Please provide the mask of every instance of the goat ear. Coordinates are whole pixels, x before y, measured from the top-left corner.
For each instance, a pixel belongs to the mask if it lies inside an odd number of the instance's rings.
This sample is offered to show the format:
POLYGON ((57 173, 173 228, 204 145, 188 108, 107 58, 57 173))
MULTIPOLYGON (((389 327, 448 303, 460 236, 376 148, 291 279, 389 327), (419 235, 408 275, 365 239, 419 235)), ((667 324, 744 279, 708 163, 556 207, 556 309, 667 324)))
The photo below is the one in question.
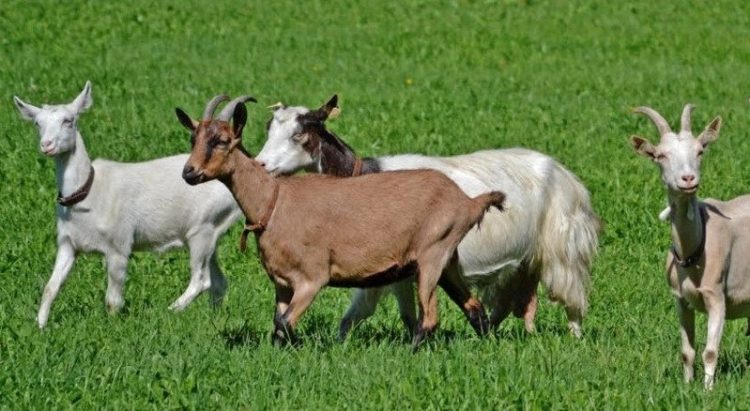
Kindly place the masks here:
POLYGON ((23 101, 19 97, 14 96, 14 102, 20 113, 23 118, 27 120, 33 120, 41 110, 40 108, 34 106, 23 101))
POLYGON ((69 106, 71 110, 77 113, 83 112, 90 108, 93 102, 91 95, 91 82, 87 81, 82 91, 69 106))
POLYGON ((198 127, 198 122, 190 118, 190 116, 183 111, 183 110, 179 108, 175 108, 175 112, 177 117, 179 121, 183 126, 189 130, 193 131, 198 127))
POLYGON ((637 153, 646 157, 653 159, 655 158, 655 147, 649 142, 646 139, 639 136, 633 135, 630 140, 631 144, 637 153))
POLYGON ((711 121, 711 122, 699 136, 698 139, 702 146, 705 147, 709 144, 717 139, 718 137, 722 122, 721 116, 718 116, 711 121))
POLYGON ((233 115, 233 129, 234 135, 237 140, 241 139, 242 133, 247 120, 247 110, 245 104, 240 102, 235 107, 233 115))
POLYGON ((338 96, 335 94, 322 106, 318 110, 322 115, 323 120, 335 118, 340 114, 340 109, 338 106, 338 96))

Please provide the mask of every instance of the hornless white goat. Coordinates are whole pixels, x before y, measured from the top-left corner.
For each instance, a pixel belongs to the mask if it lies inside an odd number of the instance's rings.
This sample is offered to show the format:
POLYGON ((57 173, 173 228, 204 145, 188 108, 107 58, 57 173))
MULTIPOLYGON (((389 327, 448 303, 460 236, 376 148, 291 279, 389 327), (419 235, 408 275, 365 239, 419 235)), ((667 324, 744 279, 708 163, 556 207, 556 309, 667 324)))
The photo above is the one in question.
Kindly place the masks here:
MULTIPOLYGON (((268 138, 257 158, 272 174, 290 174, 302 169, 341 176, 349 176, 391 170, 428 168, 444 172, 470 197, 499 189, 507 194, 504 213, 493 209, 485 216, 481 229, 472 228, 457 248, 461 274, 468 283, 478 285, 485 303, 493 307, 491 322, 495 327, 513 310, 517 316, 524 316, 527 330, 533 331, 537 283, 541 280, 548 290, 550 298, 564 304, 570 330, 577 337, 581 337, 581 323, 586 311, 591 262, 598 245, 599 220, 592 208, 587 191, 574 175, 550 157, 534 151, 523 149, 488 150, 451 157, 430 157, 414 154, 360 159, 346 143, 325 129, 324 122, 333 113, 339 112, 336 96, 317 110, 277 104, 268 125, 268 138)), ((372 315, 385 288, 357 289, 341 324, 341 337, 345 335, 352 326, 372 315)), ((402 282, 389 286, 398 300, 402 319, 410 330, 414 322, 414 300, 412 283, 402 282)))
POLYGON ((744 195, 726 202, 712 199, 698 200, 697 193, 700 181, 700 165, 704 149, 718 137, 722 118, 716 117, 697 138, 693 137, 690 124, 693 106, 689 104, 683 108, 680 133, 673 132, 664 118, 650 107, 637 107, 634 112, 646 115, 656 126, 661 136, 660 144, 654 146, 642 137, 633 136, 630 141, 637 152, 652 160, 660 167, 662 180, 666 188, 670 208, 672 247, 666 258, 667 280, 676 299, 682 342, 682 359, 685 382, 693 380, 695 351, 695 310, 707 313, 707 341, 703 356, 705 374, 704 385, 710 390, 714 383, 720 342, 725 319, 750 318, 750 196, 744 195))
POLYGON ((105 301, 110 312, 118 311, 124 303, 122 291, 129 256, 133 250, 146 249, 160 251, 187 244, 190 250, 191 278, 188 288, 169 308, 176 310, 183 309, 204 290, 209 289, 214 304, 220 303, 226 291, 226 281, 219 267, 215 247, 218 239, 242 213, 230 193, 222 183, 215 182, 192 188, 181 179, 181 171, 189 155, 184 154, 140 163, 120 163, 98 159, 91 162, 77 127, 78 116, 92 105, 91 84, 87 82, 82 92, 70 104, 33 106, 14 96, 14 100, 23 118, 33 121, 39 129, 41 153, 55 158, 57 186, 59 194, 57 208, 57 255, 52 274, 44 290, 37 318, 38 327, 45 328, 53 302, 74 263, 77 253, 95 251, 105 255, 108 273, 108 283, 105 301))

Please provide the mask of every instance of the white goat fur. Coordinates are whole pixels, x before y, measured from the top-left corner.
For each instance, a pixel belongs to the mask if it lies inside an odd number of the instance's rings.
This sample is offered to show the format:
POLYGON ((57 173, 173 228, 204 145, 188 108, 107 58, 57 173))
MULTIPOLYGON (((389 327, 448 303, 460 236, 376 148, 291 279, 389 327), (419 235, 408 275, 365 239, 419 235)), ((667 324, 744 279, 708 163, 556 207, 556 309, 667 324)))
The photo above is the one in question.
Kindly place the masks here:
MULTIPOLYGON (((553 159, 535 151, 516 148, 497 150, 488 150, 450 157, 432 157, 411 154, 383 157, 376 159, 382 171, 427 168, 441 171, 458 184, 469 197, 494 190, 506 192, 505 211, 492 210, 486 214, 479 230, 476 226, 467 234, 458 247, 458 257, 462 274, 468 283, 478 286, 485 302, 494 306, 494 299, 513 276, 520 263, 526 259, 529 264, 529 274, 541 279, 553 300, 560 301, 565 307, 571 332, 580 338, 582 320, 586 312, 591 261, 597 249, 599 221, 591 206, 588 192, 576 177, 553 159)), ((268 131, 268 138, 257 158, 271 172, 289 174, 301 169, 321 171, 320 160, 309 155, 294 138, 301 130, 295 119, 310 110, 303 107, 282 107, 276 109, 268 131)), ((357 289, 341 324, 355 324, 371 316, 384 289, 357 289)), ((388 286, 398 298, 402 317, 414 316, 412 284, 401 282, 388 286)))
POLYGON ((725 319, 750 318, 750 195, 741 196, 728 201, 709 199, 701 200, 696 196, 700 182, 700 166, 704 149, 718 137, 722 118, 716 117, 697 138, 693 137, 690 125, 692 106, 688 104, 683 109, 680 133, 673 132, 662 116, 649 107, 639 107, 634 111, 647 115, 659 129, 661 136, 659 145, 653 145, 644 138, 634 135, 630 141, 637 152, 653 161, 660 167, 669 205, 661 214, 671 219, 671 235, 674 252, 668 252, 666 260, 667 280, 676 299, 680 327, 682 360, 685 382, 692 381, 694 374, 695 342, 695 311, 706 312, 708 317, 706 345, 703 355, 705 389, 711 389, 714 385, 720 344, 725 319), (680 264, 676 252, 684 262, 688 256, 697 256, 693 263, 680 264))
POLYGON ((92 105, 91 86, 88 81, 82 92, 73 102, 63 105, 44 105, 39 108, 14 98, 23 118, 36 122, 41 137, 40 148, 43 154, 54 157, 56 164, 57 188, 63 196, 69 195, 82 186, 88 177, 91 164, 95 170, 95 177, 88 196, 82 201, 69 207, 57 204, 57 256, 52 274, 44 290, 37 318, 40 329, 46 326, 52 304, 73 265, 78 251, 103 253, 107 263, 108 283, 105 301, 109 311, 117 311, 124 305, 122 290, 129 256, 133 250, 154 250, 160 252, 170 248, 188 246, 190 250, 191 280, 186 290, 169 308, 176 310, 183 309, 204 290, 209 289, 212 303, 219 304, 226 291, 226 281, 219 267, 215 249, 217 240, 241 214, 231 194, 222 183, 216 182, 193 187, 183 181, 181 171, 188 158, 186 154, 137 163, 121 163, 99 159, 91 162, 76 124, 79 114, 92 105))

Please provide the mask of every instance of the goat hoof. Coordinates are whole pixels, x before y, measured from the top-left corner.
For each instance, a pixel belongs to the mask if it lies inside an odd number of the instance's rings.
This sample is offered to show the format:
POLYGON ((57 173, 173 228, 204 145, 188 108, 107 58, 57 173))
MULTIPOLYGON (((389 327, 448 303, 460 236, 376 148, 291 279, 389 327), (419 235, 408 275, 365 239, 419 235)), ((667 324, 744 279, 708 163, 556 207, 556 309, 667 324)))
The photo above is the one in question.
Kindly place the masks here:
POLYGON ((183 311, 186 307, 183 305, 175 302, 168 307, 168 309, 174 312, 179 312, 183 311))
POLYGON ((288 345, 289 341, 288 337, 284 331, 280 329, 275 329, 271 336, 271 340, 274 346, 282 347, 288 345))
POLYGON ((485 336, 489 333, 490 327, 489 320, 484 310, 474 310, 469 313, 469 321, 476 333, 480 336, 485 336))
POLYGON ((285 330, 281 328, 276 328, 272 334, 271 338, 273 345, 280 347, 289 346, 297 347, 301 345, 300 340, 292 333, 285 330))
POLYGON ((413 337, 416 333, 418 328, 419 323, 415 320, 407 318, 402 318, 402 320, 409 335, 413 337))
POLYGON ((418 324, 415 331, 414 336, 412 340, 412 353, 416 352, 422 345, 424 345, 428 338, 434 330, 426 330, 419 324, 418 324))
POLYGON ((424 342, 424 334, 420 333, 417 333, 412 340, 412 353, 416 353, 423 344, 424 342))
POLYGON ((713 375, 710 375, 706 374, 704 378, 704 389, 707 391, 712 391, 714 387, 714 385, 715 379, 713 375))
POLYGON ((106 306, 107 311, 109 315, 114 315, 119 314, 122 308, 122 305, 110 304, 108 303, 106 306))
POLYGON ((220 309, 223 303, 223 296, 221 297, 211 297, 209 300, 209 304, 211 308, 211 309, 216 310, 220 309))
POLYGON ((352 322, 346 319, 342 320, 339 327, 338 340, 340 341, 344 341, 348 335, 352 327, 352 322))

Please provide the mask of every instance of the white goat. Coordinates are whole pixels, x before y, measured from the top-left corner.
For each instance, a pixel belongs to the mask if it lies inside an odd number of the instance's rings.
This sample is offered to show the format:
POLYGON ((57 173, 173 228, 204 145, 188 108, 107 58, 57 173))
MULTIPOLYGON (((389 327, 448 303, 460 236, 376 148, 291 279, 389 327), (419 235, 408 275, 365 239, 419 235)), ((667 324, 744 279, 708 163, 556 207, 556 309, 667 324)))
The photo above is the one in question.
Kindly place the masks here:
POLYGON ((80 113, 92 106, 91 84, 87 82, 82 92, 70 104, 33 106, 14 96, 14 100, 23 118, 34 121, 41 137, 40 146, 41 153, 55 158, 58 196, 57 215, 57 255, 52 274, 44 290, 37 318, 38 327, 45 328, 52 303, 73 266, 77 252, 99 252, 105 255, 108 273, 108 284, 105 301, 110 312, 118 311, 124 303, 122 291, 129 256, 133 250, 148 249, 159 251, 187 244, 191 253, 190 260, 192 275, 188 288, 169 308, 176 310, 184 309, 202 291, 209 289, 214 304, 220 303, 226 291, 226 281, 219 267, 215 248, 217 240, 241 214, 230 192, 219 181, 192 188, 182 180, 181 171, 189 155, 185 154, 139 163, 120 163, 99 159, 91 162, 76 124, 80 113))
POLYGON ((708 313, 707 340, 703 356, 705 374, 704 385, 710 390, 714 383, 720 342, 725 319, 750 318, 750 196, 746 195, 725 202, 711 199, 699 200, 696 196, 700 181, 700 165, 704 149, 718 137, 722 118, 716 117, 697 138, 693 137, 690 124, 693 106, 689 104, 684 107, 681 118, 681 131, 674 133, 664 118, 650 107, 637 107, 634 112, 645 114, 655 124, 661 136, 660 144, 654 146, 642 137, 632 136, 631 143, 638 153, 652 160, 660 167, 662 180, 666 188, 669 207, 666 211, 671 218, 672 247, 666 258, 667 280, 676 299, 682 343, 682 358, 685 382, 691 381, 694 375, 695 341, 695 310, 708 313))
MULTIPOLYGON (((317 110, 277 104, 268 125, 268 138, 257 158, 273 174, 289 174, 301 169, 345 176, 392 170, 428 168, 443 172, 471 197, 494 190, 501 190, 507 194, 504 213, 492 210, 486 214, 481 229, 473 228, 458 246, 458 255, 461 273, 468 283, 478 285, 486 303, 493 306, 491 324, 496 327, 513 309, 519 317, 523 313, 528 331, 534 331, 533 319, 536 307, 536 288, 540 278, 547 288, 551 299, 559 301, 565 306, 570 330, 577 337, 581 337, 581 323, 586 311, 591 262, 597 248, 599 221, 591 206, 588 192, 575 176, 550 157, 525 149, 489 150, 451 157, 429 157, 421 155, 398 155, 374 159, 357 157, 351 148, 324 127, 324 121, 339 110, 336 96, 317 110)), ((357 289, 341 324, 341 337, 345 335, 352 326, 372 315, 385 288, 357 289)), ((389 286, 398 300, 402 319, 409 329, 414 322, 414 299, 412 285, 407 281, 389 286)))

